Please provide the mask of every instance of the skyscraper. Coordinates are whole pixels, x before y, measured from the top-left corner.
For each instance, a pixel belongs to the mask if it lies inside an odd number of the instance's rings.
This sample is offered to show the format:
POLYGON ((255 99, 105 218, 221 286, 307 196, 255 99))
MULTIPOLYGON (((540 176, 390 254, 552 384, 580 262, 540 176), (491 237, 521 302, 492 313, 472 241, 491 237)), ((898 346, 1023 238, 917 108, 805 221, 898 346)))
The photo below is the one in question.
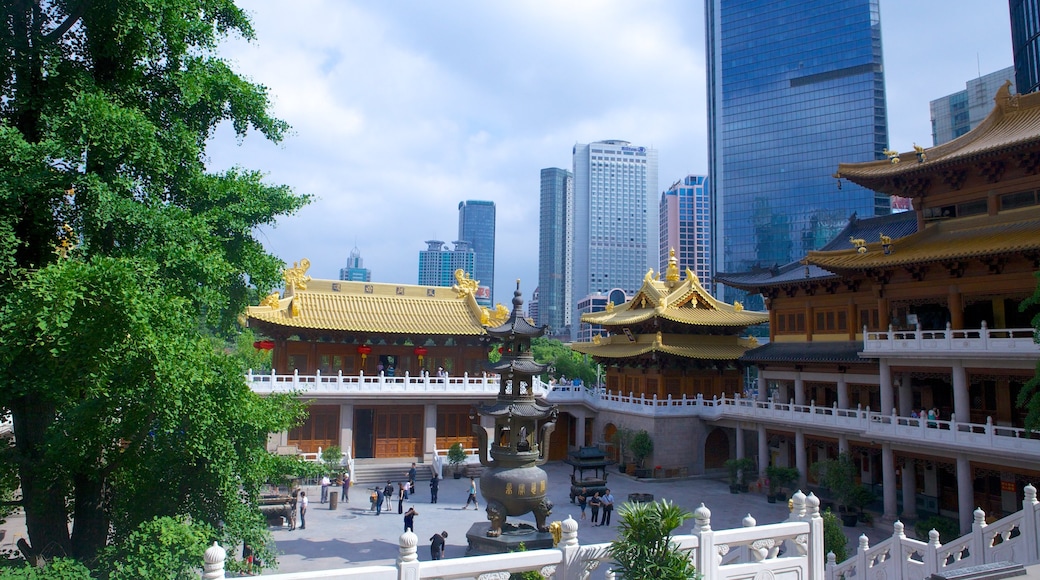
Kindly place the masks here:
POLYGON ((570 322, 573 307, 568 280, 568 239, 572 226, 570 209, 573 205, 573 176, 570 171, 558 168, 541 169, 539 243, 538 316, 537 325, 549 325, 550 333, 557 334, 564 330, 570 322))
POLYGON ((346 267, 340 270, 340 274, 339 279, 349 281, 360 281, 367 282, 371 281, 371 274, 369 269, 363 267, 363 261, 360 255, 360 251, 356 246, 351 250, 346 267))
MULTIPOLYGON (((573 225, 570 236, 571 258, 570 272, 572 299, 575 303, 595 293, 605 294, 616 287, 631 295, 639 289, 648 267, 656 264, 658 256, 658 220, 650 217, 655 205, 658 188, 657 177, 657 150, 619 140, 607 140, 586 144, 576 144, 573 149, 574 201, 572 213, 573 225)), ((577 324, 571 321, 572 337, 576 336, 577 324)))
MULTIPOLYGON (((890 213, 889 197, 832 177, 840 162, 870 161, 883 158, 888 139, 878 0, 706 0, 710 192, 715 271, 736 272, 787 263, 823 245, 841 230, 853 212, 862 217, 890 213)), ((731 300, 733 291, 727 288, 725 300, 731 300)), ((761 302, 744 306, 762 308, 761 302)))
POLYGON ((477 295, 477 302, 485 306, 490 306, 493 302, 494 293, 496 205, 492 201, 484 201, 468 200, 459 203, 459 216, 458 239, 469 243, 474 253, 473 278, 480 281, 481 288, 477 295))
POLYGON ((1011 81, 1010 92, 1015 93, 1015 72, 1013 66, 967 81, 965 90, 930 101, 930 106, 933 140, 933 146, 942 144, 963 135, 978 125, 992 110, 995 105, 994 98, 998 89, 1007 81, 1011 81))
POLYGON ((426 286, 445 286, 449 287, 457 283, 454 274, 456 270, 462 269, 472 278, 475 258, 473 250, 467 241, 454 241, 455 249, 450 251, 443 241, 435 240, 427 240, 428 249, 419 252, 419 267, 418 284, 426 286))
POLYGON ((1009 0, 1013 53, 1015 73, 1015 83, 1019 93, 1024 94, 1033 92, 1040 88, 1040 0, 1009 0))
POLYGON ((671 250, 675 250, 680 269, 691 269, 704 284, 711 280, 710 200, 708 196, 707 177, 699 175, 688 175, 661 194, 660 207, 660 239, 658 268, 662 271, 666 268, 671 250))

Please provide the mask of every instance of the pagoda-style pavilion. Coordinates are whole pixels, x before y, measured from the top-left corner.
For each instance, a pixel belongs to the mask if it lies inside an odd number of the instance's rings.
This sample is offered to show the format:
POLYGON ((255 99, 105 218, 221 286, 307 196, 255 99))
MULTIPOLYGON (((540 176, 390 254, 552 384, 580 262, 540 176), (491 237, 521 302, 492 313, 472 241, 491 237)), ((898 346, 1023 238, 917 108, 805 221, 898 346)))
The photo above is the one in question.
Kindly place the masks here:
POLYGON ((606 311, 582 315, 582 322, 601 325, 608 334, 594 336, 592 342, 571 344, 572 350, 590 355, 598 362, 607 366, 606 385, 609 391, 659 399, 703 396, 707 398, 742 392, 742 375, 737 361, 744 352, 758 343, 752 338, 740 338, 747 327, 769 321, 766 312, 745 311, 740 304, 730 305, 715 299, 702 286, 696 275, 688 268, 682 281, 673 249, 663 281, 654 277, 652 270, 647 273, 642 286, 632 300, 619 306, 608 304, 606 311))

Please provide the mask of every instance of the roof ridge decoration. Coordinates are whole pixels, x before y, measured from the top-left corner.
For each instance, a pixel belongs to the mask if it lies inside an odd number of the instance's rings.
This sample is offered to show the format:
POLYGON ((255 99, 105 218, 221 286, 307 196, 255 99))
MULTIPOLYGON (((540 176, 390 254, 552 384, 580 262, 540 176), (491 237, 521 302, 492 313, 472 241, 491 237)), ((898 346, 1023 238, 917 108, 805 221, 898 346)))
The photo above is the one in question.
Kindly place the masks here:
POLYGON ((290 296, 296 290, 303 291, 307 291, 307 283, 313 279, 306 273, 311 264, 309 259, 303 258, 298 262, 294 262, 293 267, 284 269, 283 274, 283 278, 286 284, 286 291, 290 296))
POLYGON ((458 298, 463 298, 468 295, 475 297, 476 293, 479 288, 479 280, 472 279, 465 270, 460 268, 454 271, 454 276, 457 282, 452 289, 458 293, 458 298))

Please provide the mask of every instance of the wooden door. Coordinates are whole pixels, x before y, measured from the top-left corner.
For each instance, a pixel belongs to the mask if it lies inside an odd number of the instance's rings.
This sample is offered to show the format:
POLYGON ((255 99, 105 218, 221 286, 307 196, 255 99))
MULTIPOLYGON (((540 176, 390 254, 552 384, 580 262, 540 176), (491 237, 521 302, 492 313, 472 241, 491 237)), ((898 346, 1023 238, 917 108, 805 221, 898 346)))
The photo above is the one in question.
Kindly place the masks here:
POLYGON ((374 456, 378 458, 403 457, 422 457, 422 447, 424 426, 423 421, 424 410, 422 406, 402 406, 400 407, 376 407, 375 412, 375 448, 374 456))

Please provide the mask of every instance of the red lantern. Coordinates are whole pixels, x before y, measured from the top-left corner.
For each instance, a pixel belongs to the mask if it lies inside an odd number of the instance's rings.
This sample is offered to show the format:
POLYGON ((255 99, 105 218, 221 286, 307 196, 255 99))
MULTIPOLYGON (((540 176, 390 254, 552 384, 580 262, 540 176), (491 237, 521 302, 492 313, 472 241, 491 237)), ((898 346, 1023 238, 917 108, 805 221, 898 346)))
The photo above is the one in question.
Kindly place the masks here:
POLYGON ((268 340, 262 340, 260 341, 255 341, 253 344, 254 348, 258 350, 271 350, 275 347, 274 341, 268 340))
POLYGON ((426 347, 422 346, 418 346, 413 349, 414 354, 418 357, 418 361, 421 368, 424 358, 428 351, 426 347))
POLYGON ((372 349, 370 346, 362 344, 358 346, 356 350, 361 357, 362 363, 362 367, 364 367, 368 355, 371 353, 372 349))
POLYGON ((504 348, 503 347, 499 347, 498 349, 498 353, 501 354, 505 353, 504 352, 504 348))

